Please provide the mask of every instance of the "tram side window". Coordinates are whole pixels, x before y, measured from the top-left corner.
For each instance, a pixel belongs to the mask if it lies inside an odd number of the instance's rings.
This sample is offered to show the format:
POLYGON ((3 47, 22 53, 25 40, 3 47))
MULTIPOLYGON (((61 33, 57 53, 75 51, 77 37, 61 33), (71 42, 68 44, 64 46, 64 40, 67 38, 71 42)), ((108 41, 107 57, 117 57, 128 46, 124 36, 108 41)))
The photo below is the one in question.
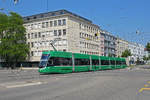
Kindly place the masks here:
POLYGON ((110 61, 111 65, 115 65, 115 61, 113 60, 110 61))
POLYGON ((122 61, 122 65, 126 65, 126 62, 124 61, 122 61))
POLYGON ((116 61, 117 65, 121 65, 121 62, 123 61, 116 61))
POLYGON ((119 61, 116 61, 116 65, 119 65, 119 61))
POLYGON ((70 58, 61 58, 61 65, 71 65, 72 67, 72 59, 70 58))
POLYGON ((119 65, 122 65, 122 61, 119 61, 119 65))
POLYGON ((54 57, 50 58, 48 62, 48 66, 68 66, 68 65, 72 66, 72 59, 70 58, 57 57, 54 57))
POLYGON ((101 60, 101 65, 109 65, 109 60, 101 60))
POLYGON ((75 59, 75 65, 81 65, 81 60, 79 59, 75 59))
POLYGON ((90 60, 88 59, 75 59, 75 65, 90 65, 90 60))
POLYGON ((99 60, 94 60, 96 59, 92 60, 92 65, 99 65, 99 60))

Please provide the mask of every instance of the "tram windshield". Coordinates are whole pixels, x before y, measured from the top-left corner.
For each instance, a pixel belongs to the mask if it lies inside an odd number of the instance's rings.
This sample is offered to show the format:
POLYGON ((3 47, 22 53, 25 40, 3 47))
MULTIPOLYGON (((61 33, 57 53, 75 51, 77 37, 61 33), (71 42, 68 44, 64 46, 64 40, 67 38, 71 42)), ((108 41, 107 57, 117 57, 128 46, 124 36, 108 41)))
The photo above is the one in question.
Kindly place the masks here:
POLYGON ((47 66, 47 63, 50 56, 50 54, 43 54, 40 61, 39 68, 42 68, 47 66))

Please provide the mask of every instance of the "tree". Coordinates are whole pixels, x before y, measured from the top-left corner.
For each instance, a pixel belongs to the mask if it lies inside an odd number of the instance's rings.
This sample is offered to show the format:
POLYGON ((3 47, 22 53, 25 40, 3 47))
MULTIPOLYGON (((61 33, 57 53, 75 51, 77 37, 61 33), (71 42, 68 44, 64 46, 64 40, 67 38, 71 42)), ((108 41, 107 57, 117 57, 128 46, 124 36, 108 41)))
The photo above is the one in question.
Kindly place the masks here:
POLYGON ((10 12, 9 15, 3 14, 5 13, 0 13, 0 42, 1 40, 0 47, 0 57, 6 62, 7 62, 10 67, 16 67, 17 63, 25 60, 28 54, 29 50, 29 46, 26 44, 25 29, 23 25, 23 20, 21 16, 16 13, 12 12, 10 12))
POLYGON ((108 57, 112 57, 112 54, 110 53, 109 52, 108 57))
POLYGON ((150 58, 150 57, 143 56, 143 60, 147 62, 150 58))
POLYGON ((146 48, 149 53, 150 51, 150 41, 148 44, 147 42, 146 48))
POLYGON ((126 57, 127 58, 129 56, 131 56, 131 54, 130 50, 126 49, 122 54, 122 57, 126 57))

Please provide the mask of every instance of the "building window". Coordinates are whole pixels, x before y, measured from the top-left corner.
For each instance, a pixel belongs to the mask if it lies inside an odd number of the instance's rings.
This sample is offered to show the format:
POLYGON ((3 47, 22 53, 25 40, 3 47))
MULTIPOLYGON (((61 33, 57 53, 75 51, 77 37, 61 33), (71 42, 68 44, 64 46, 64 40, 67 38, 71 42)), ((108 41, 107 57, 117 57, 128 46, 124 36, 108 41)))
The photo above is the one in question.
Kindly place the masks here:
POLYGON ((30 47, 30 42, 28 42, 28 46, 30 47))
POLYGON ((53 27, 53 21, 50 21, 50 27, 53 27))
POLYGON ((80 38, 82 38, 82 33, 80 31, 80 38))
POLYGON ((31 43, 31 47, 34 47, 34 43, 32 41, 31 43))
POLYGON ((45 28, 45 22, 42 22, 42 28, 45 28))
POLYGON ((81 29, 81 22, 79 25, 79 29, 81 29))
POLYGON ((63 23, 61 24, 66 25, 66 19, 63 19, 63 23))
POLYGON ((37 38, 37 33, 35 33, 35 38, 37 38))
POLYGON ((58 30, 58 36, 61 36, 61 30, 58 30))
POLYGON ((31 56, 35 56, 33 54, 33 51, 31 51, 31 56))
POLYGON ((42 34, 42 38, 44 38, 46 34, 43 32, 42 34))
POLYGON ((46 23, 46 27, 50 26, 49 25, 47 21, 46 23))
POLYGON ((54 21, 54 26, 57 26, 57 20, 54 21))
POLYGON ((27 18, 28 22, 30 19, 31 18, 27 18))
POLYGON ((41 32, 38 32, 38 37, 41 37, 41 32))
POLYGON ((66 29, 63 29, 63 35, 66 35, 66 29))
POLYGON ((57 30, 54 30, 54 36, 57 36, 57 30))
POLYGON ((51 13, 51 16, 55 16, 55 13, 51 13))
POLYGON ((28 39, 30 39, 30 32, 28 35, 28 39))
POLYGON ((33 19, 36 19, 36 16, 34 16, 33 19))
POLYGON ((33 38, 34 33, 31 33, 31 37, 33 40, 34 36, 33 38))
POLYGON ((58 20, 58 25, 61 26, 61 20, 58 20))

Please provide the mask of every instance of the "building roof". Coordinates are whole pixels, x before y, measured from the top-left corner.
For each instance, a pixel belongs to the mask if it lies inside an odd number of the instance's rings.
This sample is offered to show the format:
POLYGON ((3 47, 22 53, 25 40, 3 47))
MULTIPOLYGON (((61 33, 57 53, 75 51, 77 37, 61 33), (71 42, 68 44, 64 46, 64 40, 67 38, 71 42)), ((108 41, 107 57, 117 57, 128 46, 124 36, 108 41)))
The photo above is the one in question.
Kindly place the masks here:
POLYGON ((73 13, 69 11, 62 9, 64 10, 59 10, 50 12, 42 13, 34 15, 23 17, 25 23, 26 22, 31 21, 36 19, 47 18, 56 16, 65 15, 72 15, 73 16, 81 19, 89 22, 92 23, 92 21, 87 19, 83 17, 73 13))
POLYGON ((106 35, 109 36, 116 38, 118 37, 115 36, 111 33, 105 30, 101 30, 100 34, 106 35))

